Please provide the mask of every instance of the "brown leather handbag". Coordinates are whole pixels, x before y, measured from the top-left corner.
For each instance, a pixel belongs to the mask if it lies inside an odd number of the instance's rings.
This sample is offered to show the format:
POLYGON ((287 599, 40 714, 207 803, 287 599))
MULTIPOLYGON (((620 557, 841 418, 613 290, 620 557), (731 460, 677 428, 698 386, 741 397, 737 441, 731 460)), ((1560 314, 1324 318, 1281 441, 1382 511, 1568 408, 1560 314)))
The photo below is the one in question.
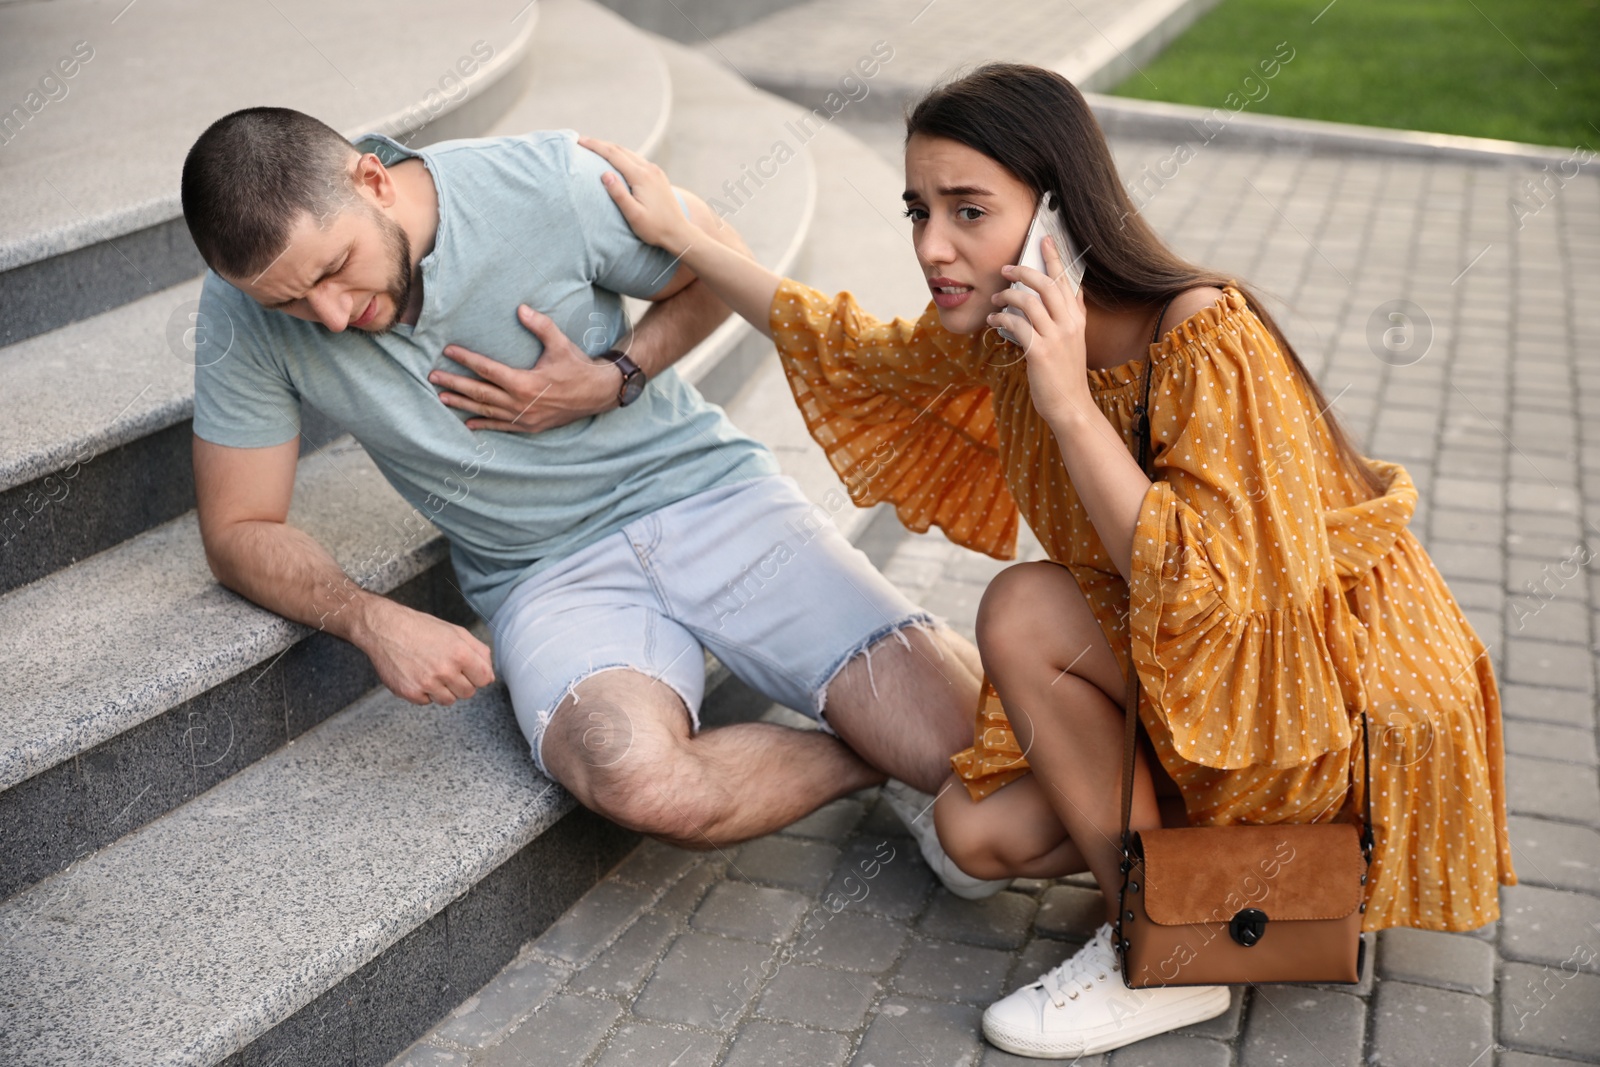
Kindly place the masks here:
MULTIPOLYGON (((1134 667, 1127 682, 1121 808, 1122 882, 1115 939, 1124 981, 1131 988, 1259 982, 1358 983, 1366 948, 1359 932, 1373 844, 1366 717, 1362 717, 1363 818, 1361 828, 1349 823, 1289 824, 1170 828, 1129 832, 1138 724, 1138 674, 1134 667)), ((1139 463, 1149 476, 1149 398, 1151 357, 1146 360, 1143 402, 1137 414, 1139 463)))

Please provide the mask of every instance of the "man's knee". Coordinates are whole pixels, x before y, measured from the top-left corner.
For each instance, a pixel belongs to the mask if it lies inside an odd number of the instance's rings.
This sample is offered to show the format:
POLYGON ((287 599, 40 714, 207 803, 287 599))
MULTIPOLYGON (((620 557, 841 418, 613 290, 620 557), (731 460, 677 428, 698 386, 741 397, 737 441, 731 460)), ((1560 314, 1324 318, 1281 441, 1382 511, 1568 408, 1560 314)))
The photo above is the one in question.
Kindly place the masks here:
POLYGON ((554 776, 587 808, 631 829, 687 848, 713 848, 714 825, 691 743, 641 722, 615 703, 583 701, 581 714, 557 715, 545 740, 544 757, 554 776), (557 721, 567 719, 557 730, 557 721))
POLYGON ((669 765, 653 760, 651 766, 623 764, 597 772, 591 779, 591 807, 613 821, 644 834, 687 848, 702 850, 715 848, 718 840, 716 822, 704 796, 684 787, 669 765))

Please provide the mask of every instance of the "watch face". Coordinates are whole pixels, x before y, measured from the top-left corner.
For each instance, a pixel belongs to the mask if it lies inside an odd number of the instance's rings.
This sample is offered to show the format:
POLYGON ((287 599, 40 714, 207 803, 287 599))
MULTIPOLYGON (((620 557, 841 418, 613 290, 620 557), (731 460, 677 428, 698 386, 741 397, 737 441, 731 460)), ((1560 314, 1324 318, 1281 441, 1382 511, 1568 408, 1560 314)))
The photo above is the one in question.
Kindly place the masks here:
POLYGON ((625 406, 634 401, 643 391, 646 384, 645 376, 640 370, 636 369, 626 376, 620 392, 620 405, 625 406))

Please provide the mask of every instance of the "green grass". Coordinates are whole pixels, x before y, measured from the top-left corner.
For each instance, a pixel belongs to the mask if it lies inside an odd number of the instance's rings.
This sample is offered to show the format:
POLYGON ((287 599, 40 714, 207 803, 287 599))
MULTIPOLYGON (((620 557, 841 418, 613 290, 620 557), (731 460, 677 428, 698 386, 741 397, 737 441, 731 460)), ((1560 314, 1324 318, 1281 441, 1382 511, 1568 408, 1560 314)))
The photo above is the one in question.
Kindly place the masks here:
POLYGON ((1250 92, 1261 96, 1259 61, 1270 60, 1281 41, 1294 50, 1293 58, 1264 83, 1268 94, 1245 111, 1564 146, 1600 147, 1600 0, 1337 0, 1324 11, 1325 0, 1225 0, 1156 59, 1113 91, 1119 95, 1226 109, 1228 93, 1244 95, 1246 77, 1256 75, 1250 92))

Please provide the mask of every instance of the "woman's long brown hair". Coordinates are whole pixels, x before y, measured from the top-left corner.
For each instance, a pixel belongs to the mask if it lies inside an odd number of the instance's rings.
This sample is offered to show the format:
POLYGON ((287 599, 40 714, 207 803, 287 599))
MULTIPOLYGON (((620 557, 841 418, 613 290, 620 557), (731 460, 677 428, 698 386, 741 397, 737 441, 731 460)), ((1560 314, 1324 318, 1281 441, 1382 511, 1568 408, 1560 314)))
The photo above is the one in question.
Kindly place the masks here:
POLYGON ((1085 296, 1107 310, 1156 309, 1173 296, 1194 287, 1235 285, 1286 355, 1322 414, 1344 465, 1377 497, 1386 487, 1347 436, 1322 391, 1268 311, 1248 287, 1226 276, 1191 264, 1174 253, 1139 214, 1121 182, 1106 139, 1086 100, 1072 83, 1055 72, 1024 64, 990 63, 931 91, 916 104, 906 118, 907 139, 916 134, 952 139, 992 158, 1037 193, 1054 193, 1069 231, 1083 251, 1085 296))

